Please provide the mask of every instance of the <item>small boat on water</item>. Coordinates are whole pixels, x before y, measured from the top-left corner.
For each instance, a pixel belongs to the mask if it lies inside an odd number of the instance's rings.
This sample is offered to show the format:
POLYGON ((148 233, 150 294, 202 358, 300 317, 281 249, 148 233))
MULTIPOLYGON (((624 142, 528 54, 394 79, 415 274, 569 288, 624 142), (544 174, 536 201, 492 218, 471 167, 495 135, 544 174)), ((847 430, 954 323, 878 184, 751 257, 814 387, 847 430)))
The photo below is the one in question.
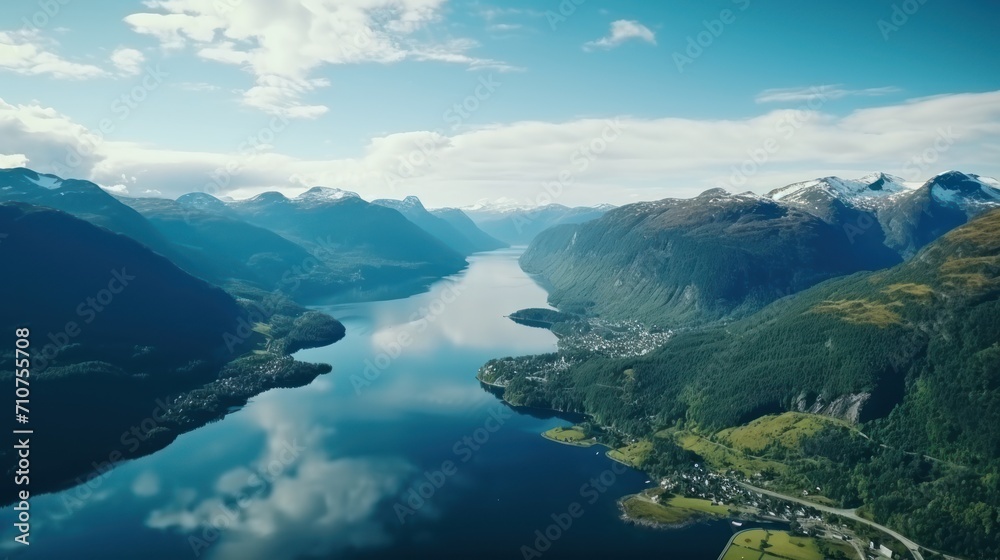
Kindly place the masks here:
POLYGON ((743 522, 733 520, 731 523, 734 527, 741 527, 743 526, 743 522))

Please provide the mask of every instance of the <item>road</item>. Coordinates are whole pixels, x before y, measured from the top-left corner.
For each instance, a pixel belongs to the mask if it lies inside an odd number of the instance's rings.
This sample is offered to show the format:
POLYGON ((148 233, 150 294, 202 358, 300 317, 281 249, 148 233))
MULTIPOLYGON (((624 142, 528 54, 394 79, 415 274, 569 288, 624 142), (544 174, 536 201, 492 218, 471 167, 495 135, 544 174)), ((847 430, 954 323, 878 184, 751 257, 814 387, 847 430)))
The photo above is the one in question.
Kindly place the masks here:
POLYGON ((799 498, 756 487, 745 483, 740 484, 749 490, 773 497, 807 506, 823 512, 832 514, 847 518, 860 523, 868 525, 889 535, 903 544, 912 554, 916 560, 925 560, 920 552, 920 546, 916 543, 910 540, 898 533, 886 527, 858 516, 854 510, 834 508, 818 504, 799 498))

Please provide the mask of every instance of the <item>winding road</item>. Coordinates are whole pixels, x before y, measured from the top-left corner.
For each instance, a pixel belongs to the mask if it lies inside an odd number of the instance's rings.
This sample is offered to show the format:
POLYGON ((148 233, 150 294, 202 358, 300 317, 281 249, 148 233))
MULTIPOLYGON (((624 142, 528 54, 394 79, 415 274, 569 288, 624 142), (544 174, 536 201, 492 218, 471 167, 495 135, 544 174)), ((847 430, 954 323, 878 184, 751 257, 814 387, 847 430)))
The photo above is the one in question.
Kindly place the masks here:
MULTIPOLYGON (((919 549, 931 550, 919 545, 893 530, 857 515, 854 510, 846 509, 839 509, 821 505, 799 498, 746 484, 739 483, 750 491, 756 492, 776 498, 804 505, 826 513, 837 515, 870 526, 887 534, 899 541, 910 551, 916 560, 924 560, 919 549)), ((962 560, 960 558, 944 555, 951 560, 962 560)))

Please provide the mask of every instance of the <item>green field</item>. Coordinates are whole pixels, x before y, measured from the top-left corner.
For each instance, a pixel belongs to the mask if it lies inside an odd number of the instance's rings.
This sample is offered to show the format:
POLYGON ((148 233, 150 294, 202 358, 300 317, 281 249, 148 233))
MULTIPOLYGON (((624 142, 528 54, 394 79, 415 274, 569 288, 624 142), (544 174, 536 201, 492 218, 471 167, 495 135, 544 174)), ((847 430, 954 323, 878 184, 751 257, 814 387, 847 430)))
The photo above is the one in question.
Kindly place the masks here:
POLYGON ((596 439, 593 436, 588 438, 584 432, 575 426, 571 428, 556 427, 541 434, 544 438, 560 443, 583 447, 590 447, 596 443, 596 439))
POLYGON ((761 417, 745 425, 720 431, 715 436, 716 440, 737 450, 758 454, 774 443, 778 444, 788 449, 798 449, 802 439, 816 434, 823 428, 830 425, 839 426, 847 426, 844 422, 831 418, 817 415, 795 412, 788 412, 781 414, 761 417))
POLYGON ((629 445, 615 450, 608 451, 607 456, 614 460, 635 468, 640 468, 642 464, 651 452, 653 448, 652 442, 645 440, 640 440, 635 443, 629 445))
POLYGON ((645 495, 639 494, 626 497, 621 502, 628 517, 635 520, 652 522, 661 524, 674 525, 709 516, 718 516, 723 517, 729 515, 729 509, 723 506, 713 505, 710 501, 676 496, 672 497, 662 504, 655 503, 645 495))
POLYGON ((744 547, 732 545, 728 548, 722 560, 759 560, 763 554, 760 551, 748 549, 744 547))
POLYGON ((752 529, 737 534, 723 556, 723 560, 824 560, 824 555, 820 548, 832 548, 845 553, 852 558, 856 554, 850 546, 838 542, 824 541, 808 537, 794 536, 784 531, 772 531, 761 529, 752 529))
POLYGON ((682 431, 675 434, 675 440, 679 446, 700 456, 713 468, 720 471, 731 469, 741 472, 747 477, 751 477, 760 472, 772 471, 776 473, 783 473, 787 470, 787 466, 779 462, 750 456, 749 454, 730 449, 723 445, 691 432, 682 431))

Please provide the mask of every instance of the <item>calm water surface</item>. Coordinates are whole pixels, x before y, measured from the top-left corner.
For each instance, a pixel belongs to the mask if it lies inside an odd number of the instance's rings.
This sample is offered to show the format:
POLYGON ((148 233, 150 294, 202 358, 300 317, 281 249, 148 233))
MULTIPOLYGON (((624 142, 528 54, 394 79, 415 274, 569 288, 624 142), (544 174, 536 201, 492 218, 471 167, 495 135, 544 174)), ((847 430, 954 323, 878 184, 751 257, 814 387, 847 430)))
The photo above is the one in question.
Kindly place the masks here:
MULTIPOLYGON (((12 545, 12 529, 3 527, 3 555, 14 558, 170 560, 196 558, 227 560, 454 558, 522 559, 527 545, 547 559, 612 558, 640 554, 658 558, 715 559, 733 532, 726 521, 669 531, 643 529, 620 522, 616 499, 645 487, 646 475, 618 467, 597 450, 558 445, 540 438, 540 432, 569 421, 510 409, 480 387, 474 376, 478 367, 490 358, 555 350, 555 338, 548 331, 520 326, 502 316, 520 308, 545 306, 546 293, 517 267, 517 251, 508 250, 473 257, 468 271, 437 283, 426 293, 400 300, 332 306, 324 309, 345 323, 348 336, 333 346, 299 352, 299 359, 331 363, 334 370, 306 387, 267 392, 227 418, 181 437, 165 450, 125 465, 85 486, 33 499, 32 546, 12 545), (564 529, 555 525, 553 514, 565 525, 571 508, 579 515, 564 529)), ((8 507, 3 519, 14 518, 8 507)))

